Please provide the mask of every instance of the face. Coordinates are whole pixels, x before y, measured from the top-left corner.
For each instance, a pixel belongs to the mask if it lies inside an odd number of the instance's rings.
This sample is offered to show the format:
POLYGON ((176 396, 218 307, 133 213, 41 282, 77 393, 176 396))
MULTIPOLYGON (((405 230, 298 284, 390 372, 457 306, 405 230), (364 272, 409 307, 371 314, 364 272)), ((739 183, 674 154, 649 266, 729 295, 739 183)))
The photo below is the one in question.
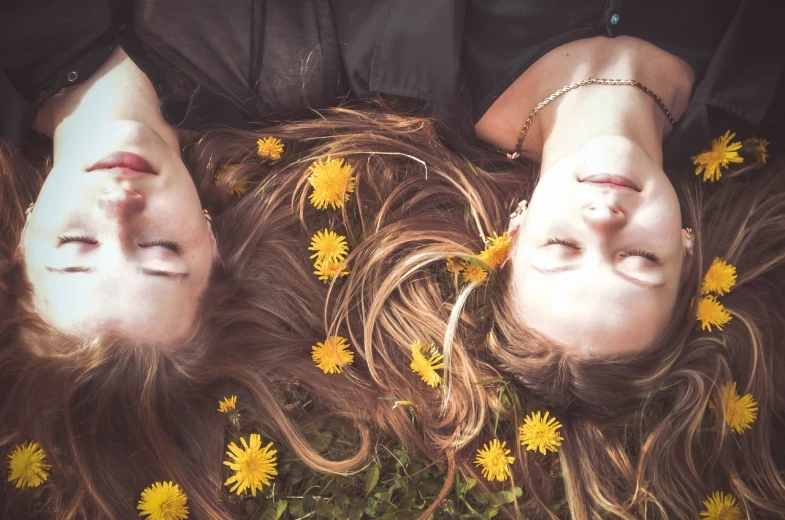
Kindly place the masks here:
POLYGON ((215 239, 203 212, 195 186, 171 138, 165 139, 147 126, 129 121, 109 122, 86 143, 74 138, 55 149, 53 169, 46 179, 23 233, 21 249, 34 293, 35 307, 43 318, 63 332, 85 337, 110 330, 141 343, 170 344, 183 340, 191 330, 200 297, 207 284, 216 254, 215 239))
POLYGON ((574 352, 587 355, 637 352, 653 344, 664 328, 674 307, 683 273, 691 260, 692 246, 681 226, 680 208, 674 188, 658 164, 633 142, 614 137, 593 139, 543 172, 526 211, 511 221, 510 232, 516 242, 512 254, 514 291, 523 321, 529 326, 574 352))

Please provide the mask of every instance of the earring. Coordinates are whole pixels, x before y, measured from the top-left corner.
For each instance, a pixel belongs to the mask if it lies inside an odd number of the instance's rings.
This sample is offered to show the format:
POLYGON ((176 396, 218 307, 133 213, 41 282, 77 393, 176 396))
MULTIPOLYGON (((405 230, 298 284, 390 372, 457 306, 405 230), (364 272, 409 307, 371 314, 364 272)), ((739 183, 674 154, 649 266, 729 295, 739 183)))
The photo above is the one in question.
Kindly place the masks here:
POLYGON ((34 202, 29 205, 25 212, 26 216, 32 215, 31 214, 35 205, 35 203, 34 202))
POLYGON ((692 241, 694 241, 695 237, 692 228, 686 228, 686 236, 687 240, 692 241))
POLYGON ((203 212, 205 217, 208 222, 212 222, 212 219, 207 209, 203 209, 203 212))
POLYGON ((523 201, 520 201, 516 209, 513 213, 510 214, 510 219, 516 218, 517 217, 523 214, 524 211, 526 211, 528 202, 525 200, 521 200, 523 201))

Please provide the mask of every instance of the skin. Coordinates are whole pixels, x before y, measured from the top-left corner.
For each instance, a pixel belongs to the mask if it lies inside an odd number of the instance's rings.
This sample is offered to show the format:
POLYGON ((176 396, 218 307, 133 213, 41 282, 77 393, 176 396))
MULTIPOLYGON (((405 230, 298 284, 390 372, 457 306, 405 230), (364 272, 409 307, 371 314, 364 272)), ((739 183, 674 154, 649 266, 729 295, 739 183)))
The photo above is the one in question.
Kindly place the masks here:
MULTIPOLYGON (((671 125, 649 95, 634 87, 582 86, 558 98, 539 113, 523 145, 523 154, 542 163, 539 179, 526 211, 511 219, 509 230, 515 244, 511 255, 514 290, 523 322, 578 355, 602 355, 637 352, 653 344, 671 316, 681 283, 691 264, 693 245, 682 228, 679 204, 675 191, 662 168, 662 142, 671 125), (637 189, 586 181, 591 175, 617 175, 635 183, 637 189)), ((532 66, 497 101, 476 126, 479 137, 501 148, 512 149, 530 109, 557 89, 585 77, 636 79, 658 94, 677 120, 686 108, 694 79, 688 64, 646 42, 628 37, 581 39, 553 50, 532 66)))
POLYGON ((187 338, 195 318, 199 299, 206 286, 218 251, 210 223, 205 217, 193 180, 181 159, 178 135, 161 116, 157 96, 147 77, 119 48, 88 81, 49 100, 36 117, 35 129, 53 137, 53 165, 26 223, 20 247, 34 294, 34 306, 46 321, 64 332, 87 338, 111 331, 138 343, 171 346, 187 338), (152 168, 155 174, 110 170, 89 170, 92 165, 115 152, 130 152, 143 157, 152 168))

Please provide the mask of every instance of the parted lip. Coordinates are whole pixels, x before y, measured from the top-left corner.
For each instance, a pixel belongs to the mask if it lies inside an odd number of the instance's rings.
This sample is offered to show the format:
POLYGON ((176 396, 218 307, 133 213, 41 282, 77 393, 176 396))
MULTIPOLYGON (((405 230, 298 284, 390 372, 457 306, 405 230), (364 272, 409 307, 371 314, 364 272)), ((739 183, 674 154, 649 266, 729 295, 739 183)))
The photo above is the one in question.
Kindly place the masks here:
POLYGON ((150 174, 157 175, 157 173, 147 161, 142 157, 136 154, 128 152, 116 152, 102 159, 88 168, 87 172, 98 170, 121 169, 150 174))
POLYGON ((611 187, 629 188, 638 192, 641 191, 640 187, 631 180, 625 177, 619 175, 605 174, 595 174, 579 179, 579 182, 585 182, 587 183, 605 185, 611 187))

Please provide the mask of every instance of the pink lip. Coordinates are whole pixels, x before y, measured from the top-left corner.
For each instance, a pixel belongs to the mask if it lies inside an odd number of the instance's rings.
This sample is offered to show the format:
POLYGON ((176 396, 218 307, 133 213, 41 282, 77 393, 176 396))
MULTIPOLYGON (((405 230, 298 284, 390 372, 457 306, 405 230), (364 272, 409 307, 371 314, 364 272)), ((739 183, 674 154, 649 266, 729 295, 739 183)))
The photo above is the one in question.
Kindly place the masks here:
POLYGON ((151 165, 143 158, 136 154, 128 152, 118 152, 105 157, 90 167, 87 171, 102 170, 117 170, 125 177, 129 176, 130 172, 139 172, 149 174, 157 175, 151 165))
POLYGON ((641 190, 634 182, 627 178, 618 175, 602 174, 595 174, 597 175, 591 175, 578 180, 580 182, 586 182, 594 184, 599 184, 618 187, 628 188, 640 192, 641 190))

